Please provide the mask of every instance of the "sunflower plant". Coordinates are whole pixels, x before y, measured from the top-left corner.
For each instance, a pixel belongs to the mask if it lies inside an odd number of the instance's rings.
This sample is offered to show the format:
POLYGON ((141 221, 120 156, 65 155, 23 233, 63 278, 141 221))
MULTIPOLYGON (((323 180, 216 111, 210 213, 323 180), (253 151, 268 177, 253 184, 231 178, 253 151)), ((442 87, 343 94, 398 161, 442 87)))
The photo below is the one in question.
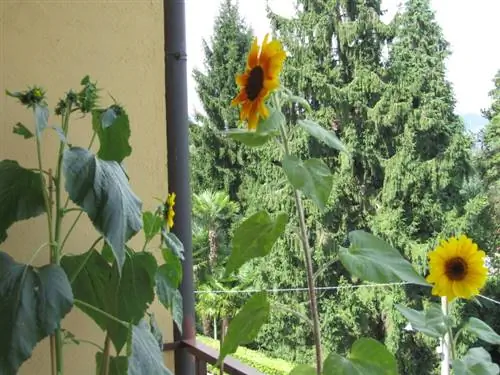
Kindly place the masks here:
MULTIPOLYGON (((279 40, 271 40, 267 34, 260 46, 255 38, 248 55, 245 71, 235 77, 240 93, 232 100, 231 106, 240 106, 240 119, 243 127, 226 131, 225 135, 250 147, 261 147, 272 142, 278 144, 281 151, 281 167, 291 188, 297 212, 299 229, 298 234, 304 255, 304 267, 306 271, 310 311, 306 320, 310 325, 314 339, 315 353, 315 367, 300 365, 290 373, 296 375, 364 374, 379 375, 399 374, 396 359, 382 343, 370 338, 359 338, 346 356, 331 352, 325 357, 322 351, 320 321, 316 299, 311 250, 305 218, 303 199, 310 199, 320 211, 325 208, 332 189, 333 176, 325 162, 317 158, 303 160, 291 153, 289 145, 290 134, 299 129, 339 152, 339 156, 350 157, 349 151, 334 132, 326 129, 310 117, 310 106, 305 99, 295 95, 281 84, 279 76, 286 59, 286 54, 279 40), (288 106, 291 110, 301 105, 305 111, 297 111, 297 124, 287 123, 283 108, 288 106)), ((362 280, 374 283, 402 282, 429 287, 434 283, 433 294, 451 298, 460 297, 468 298, 478 293, 487 278, 483 262, 484 254, 468 239, 461 237, 457 240, 452 239, 430 254, 430 274, 426 279, 392 246, 376 236, 357 229, 348 234, 350 244, 348 248, 340 247, 338 256, 343 266, 354 276, 362 280)), ((262 210, 245 219, 235 231, 232 242, 232 252, 226 264, 226 275, 238 271, 241 266, 252 259, 265 256, 270 253, 275 242, 284 232, 290 220, 285 213, 270 214, 262 210)), ((401 306, 397 307, 411 322, 415 329, 432 336, 443 339, 451 353, 450 361, 456 374, 476 374, 471 368, 487 368, 492 371, 480 373, 494 374, 494 366, 481 349, 474 348, 462 359, 455 358, 453 342, 445 338, 451 337, 452 324, 448 315, 447 301, 443 308, 433 305, 426 311, 420 312, 401 306)), ((219 365, 223 365, 224 357, 235 352, 238 346, 252 341, 270 315, 270 305, 265 292, 258 292, 250 298, 231 322, 220 349, 219 365)), ((454 342, 464 329, 474 333, 484 340, 491 342, 500 338, 489 326, 472 317, 468 324, 456 334, 454 342)))
POLYGON ((170 374, 163 361, 161 335, 149 309, 155 297, 169 310, 180 329, 182 321, 182 299, 177 289, 181 279, 182 244, 170 230, 174 224, 175 194, 171 193, 155 212, 143 211, 142 202, 132 190, 123 163, 131 154, 129 118, 124 107, 116 102, 107 107, 99 106, 99 87, 87 76, 82 79, 80 91, 71 90, 56 104, 54 112, 61 125, 51 125, 45 90, 39 87, 32 87, 20 92, 6 92, 33 113, 33 125, 18 123, 13 128, 13 135, 23 137, 37 155, 37 164, 23 166, 17 160, 0 160, 0 244, 6 240, 8 230, 14 223, 43 215, 47 223, 47 240, 37 249, 27 264, 17 262, 15 248, 0 253, 0 330, 2 337, 0 348, 0 375, 15 375, 25 361, 29 359, 35 346, 44 338, 49 337, 52 375, 62 375, 64 371, 64 348, 68 345, 88 343, 96 347, 96 374, 170 374), (91 342, 84 337, 77 337, 64 327, 64 318, 75 306, 91 319, 104 331, 102 343, 91 342), (83 216, 87 216, 96 231, 95 237, 78 249, 68 249, 68 241, 83 216), (82 147, 72 143, 72 120, 82 116, 90 120, 88 146, 82 147), (44 137, 48 131, 55 131, 60 139, 53 165, 46 165, 42 156, 45 148, 44 137), (128 245, 129 240, 140 232, 144 239, 142 249, 138 252, 128 245), (47 254, 48 264, 41 261, 47 254), (91 151, 95 142, 97 151, 91 151), (35 260, 42 266, 33 266, 35 260))

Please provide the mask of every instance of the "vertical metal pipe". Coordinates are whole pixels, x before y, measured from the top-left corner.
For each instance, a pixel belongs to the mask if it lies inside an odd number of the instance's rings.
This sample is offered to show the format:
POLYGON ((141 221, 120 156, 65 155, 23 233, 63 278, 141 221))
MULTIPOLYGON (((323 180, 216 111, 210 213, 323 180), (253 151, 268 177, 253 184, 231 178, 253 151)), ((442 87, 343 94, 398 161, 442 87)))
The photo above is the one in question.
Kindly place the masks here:
MULTIPOLYGON (((195 338, 195 323, 193 277, 192 237, 191 228, 191 197, 189 159, 187 88, 185 5, 184 0, 164 0, 165 66, 166 115, 168 172, 168 178, 169 192, 176 192, 176 210, 175 223, 172 231, 180 240, 183 244, 185 249, 183 265, 183 278, 180 289, 183 299, 183 306, 184 318, 182 335, 174 326, 175 341, 195 338)), ((175 374, 180 375, 190 375, 195 373, 195 365, 193 357, 184 349, 178 349, 175 353, 175 374)))

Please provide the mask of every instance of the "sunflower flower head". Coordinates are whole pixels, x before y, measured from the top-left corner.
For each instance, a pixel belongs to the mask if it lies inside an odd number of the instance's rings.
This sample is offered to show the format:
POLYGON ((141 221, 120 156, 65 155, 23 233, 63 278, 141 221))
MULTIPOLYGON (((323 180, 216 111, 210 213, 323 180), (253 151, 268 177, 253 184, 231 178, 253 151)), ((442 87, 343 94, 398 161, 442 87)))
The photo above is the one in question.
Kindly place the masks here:
POLYGON ((232 100, 231 105, 236 105, 241 104, 240 121, 247 121, 249 130, 256 130, 259 118, 267 118, 269 115, 269 111, 265 104, 265 101, 273 90, 279 87, 280 84, 279 77, 286 55, 280 42, 277 40, 268 41, 269 34, 266 34, 260 48, 255 37, 254 39, 247 60, 245 72, 236 76, 236 82, 240 90, 238 95, 232 100))
POLYGON ((174 209, 175 203, 176 194, 174 193, 170 193, 167 197, 165 205, 165 218, 167 226, 170 230, 174 225, 174 219, 175 213, 174 209))
POLYGON ((478 249, 477 245, 464 235, 442 241, 436 249, 429 253, 429 261, 430 273, 427 277, 427 281, 433 285, 432 294, 438 296, 447 297, 450 302, 458 297, 468 299, 478 294, 480 289, 485 285, 488 271, 485 265, 485 253, 478 249))

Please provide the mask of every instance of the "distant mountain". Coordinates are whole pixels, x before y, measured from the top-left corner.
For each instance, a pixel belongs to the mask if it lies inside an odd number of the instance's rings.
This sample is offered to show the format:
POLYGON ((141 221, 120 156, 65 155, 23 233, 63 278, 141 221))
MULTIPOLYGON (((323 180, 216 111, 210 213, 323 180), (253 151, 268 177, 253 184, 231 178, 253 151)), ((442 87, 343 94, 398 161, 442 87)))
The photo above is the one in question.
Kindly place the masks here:
POLYGON ((487 123, 488 123, 487 119, 486 119, 479 114, 473 113, 469 113, 461 116, 464 122, 466 129, 476 134, 481 130, 482 130, 487 123))

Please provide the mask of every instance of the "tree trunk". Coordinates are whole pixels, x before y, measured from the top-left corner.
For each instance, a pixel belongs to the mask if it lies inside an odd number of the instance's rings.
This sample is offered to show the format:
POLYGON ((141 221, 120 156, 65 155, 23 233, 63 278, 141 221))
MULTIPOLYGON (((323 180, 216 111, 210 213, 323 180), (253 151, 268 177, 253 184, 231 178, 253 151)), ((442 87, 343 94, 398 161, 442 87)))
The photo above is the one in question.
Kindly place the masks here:
POLYGON ((218 250, 217 235, 216 231, 212 227, 208 232, 209 245, 210 249, 209 256, 209 265, 211 270, 213 270, 217 264, 218 250))
POLYGON ((221 337, 225 337, 227 332, 228 324, 229 326, 229 321, 228 317, 224 317, 222 321, 222 328, 221 337))
POLYGON ((205 336, 210 337, 211 320, 210 317, 205 317, 205 315, 202 319, 203 332, 205 336))

